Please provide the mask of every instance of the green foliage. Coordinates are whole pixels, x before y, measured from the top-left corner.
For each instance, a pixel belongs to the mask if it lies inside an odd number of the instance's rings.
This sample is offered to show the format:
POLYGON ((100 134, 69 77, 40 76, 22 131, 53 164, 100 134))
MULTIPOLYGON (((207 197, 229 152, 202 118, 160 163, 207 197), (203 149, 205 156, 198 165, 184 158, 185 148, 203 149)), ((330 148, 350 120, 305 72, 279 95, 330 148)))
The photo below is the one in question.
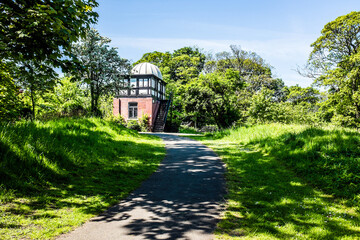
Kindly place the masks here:
MULTIPOLYGON (((92 10, 99 5, 95 0, 60 0, 49 1, 35 0, 31 1, 19 0, 17 1, 6 1, 0 4, 0 21, 1 31, 0 56, 3 62, 14 64, 11 72, 8 68, 6 72, 11 73, 11 78, 15 80, 16 85, 25 90, 24 94, 30 98, 31 112, 31 117, 35 119, 38 101, 40 101, 42 96, 56 85, 56 78, 57 74, 53 67, 61 67, 64 71, 71 66, 70 59, 74 60, 74 56, 71 52, 71 44, 80 37, 85 35, 85 30, 92 24, 96 22, 98 15, 92 10)), ((13 114, 9 113, 9 117, 13 114)))
POLYGON ((128 74, 130 66, 128 60, 119 57, 116 49, 107 45, 112 41, 105 37, 102 37, 95 29, 91 29, 86 32, 86 36, 79 42, 73 45, 73 53, 77 58, 82 67, 73 73, 76 78, 80 80, 83 84, 87 86, 90 93, 91 104, 90 109, 92 114, 99 117, 101 114, 99 107, 99 99, 104 96, 112 96, 120 89, 124 88, 123 82, 124 76, 128 74))
POLYGON ((116 116, 112 114, 113 115, 111 115, 106 118, 106 122, 107 121, 113 122, 122 126, 126 127, 126 122, 123 116, 119 114, 119 115, 116 116))
POLYGON ((5 64, 0 61, 0 122, 9 121, 14 120, 20 116, 20 112, 21 102, 19 97, 20 91, 19 87, 16 86, 9 72, 8 71, 10 67, 9 64, 5 64))
POLYGON ((321 96, 319 90, 315 89, 312 87, 303 88, 297 85, 296 86, 292 86, 287 89, 288 90, 287 101, 291 102, 292 104, 296 105, 300 103, 307 103, 314 104, 318 102, 321 98, 321 96))
POLYGON ((92 10, 99 5, 95 0, 56 0, 50 1, 34 0, 30 1, 24 0, 18 0, 16 1, 3 1, 0 6, 0 23, 1 31, 0 54, 1 59, 10 59, 22 62, 23 61, 36 60, 47 64, 59 66, 66 62, 62 55, 70 56, 71 43, 77 40, 80 36, 84 36, 85 30, 92 24, 96 22, 98 14, 92 10))
POLYGON ((137 63, 147 62, 151 63, 157 66, 161 72, 164 80, 165 82, 169 82, 170 80, 170 73, 169 62, 171 61, 172 55, 172 54, 168 52, 162 53, 163 52, 153 51, 155 52, 146 53, 143 55, 141 59, 134 63, 134 65, 139 64, 137 63))
POLYGON ((36 118, 36 110, 37 104, 42 95, 48 92, 53 90, 57 82, 57 74, 53 68, 49 65, 43 62, 38 61, 28 60, 29 61, 24 61, 20 64, 18 64, 15 75, 16 80, 25 91, 25 96, 28 96, 30 99, 30 103, 32 110, 32 119, 36 118))
POLYGON ((353 12, 339 17, 325 25, 319 38, 312 44, 313 50, 310 55, 308 64, 309 68, 317 72, 315 83, 321 86, 325 86, 328 90, 328 99, 322 104, 327 114, 333 115, 326 118, 331 118, 332 122, 342 125, 356 127, 360 127, 360 104, 359 100, 360 92, 359 88, 360 82, 360 75, 359 71, 360 61, 360 55, 359 51, 360 43, 360 12, 353 12))
POLYGON ((342 128, 326 127, 314 127, 303 125, 291 125, 271 124, 269 125, 260 125, 248 128, 240 128, 230 131, 223 140, 236 140, 242 144, 260 149, 274 157, 295 171, 298 175, 307 181, 319 187, 326 193, 352 200, 356 198, 360 201, 360 180, 357 175, 360 169, 360 160, 359 156, 360 152, 359 144, 360 140, 360 134, 355 130, 342 128))
POLYGON ((257 93, 252 96, 250 106, 248 111, 249 117, 251 122, 258 123, 263 123, 272 121, 274 119, 274 115, 275 111, 273 110, 273 106, 274 104, 272 99, 273 93, 273 91, 267 89, 263 89, 261 92, 257 93))
POLYGON ((0 210, 1 214, 0 223, 0 239, 51 239, 60 234, 71 230, 98 214, 125 197, 140 185, 156 168, 165 155, 165 150, 162 141, 154 136, 140 135, 116 123, 93 118, 62 119, 45 122, 33 121, 34 122, 19 121, 12 125, 0 125, 0 210))
MULTIPOLYGON (((37 99, 37 105, 35 109, 38 119, 51 119, 59 117, 69 117, 82 116, 86 115, 88 106, 88 99, 86 96, 86 92, 83 88, 79 82, 74 82, 71 77, 62 77, 64 78, 57 79, 55 87, 47 90, 44 94, 39 95, 37 99)), ((30 94, 26 92, 24 100, 25 104, 30 103, 31 101, 30 94)))
POLYGON ((225 128, 230 126, 237 118, 238 113, 235 107, 236 99, 235 92, 239 90, 243 87, 243 83, 237 76, 237 72, 233 70, 229 69, 224 73, 219 72, 202 75, 197 79, 186 85, 184 90, 182 92, 182 100, 186 113, 200 119, 208 119, 207 124, 211 118, 220 128, 225 128))
POLYGON ((136 120, 128 120, 126 126, 128 129, 132 130, 141 131, 142 129, 138 121, 136 120))
POLYGON ((197 128, 185 125, 181 125, 179 129, 179 132, 182 133, 197 134, 199 133, 199 130, 197 128))
POLYGON ((226 164, 226 177, 228 191, 226 209, 215 233, 221 239, 319 239, 356 239, 360 237, 359 230, 359 190, 360 184, 358 176, 359 166, 359 145, 360 135, 357 131, 341 128, 318 128, 302 125, 267 124, 228 130, 206 137, 195 137, 214 149, 226 164))
POLYGON ((203 126, 200 130, 201 132, 210 133, 214 132, 219 131, 219 130, 218 126, 214 125, 207 125, 203 126))
MULTIPOLYGON (((164 80, 168 83, 167 88, 167 92, 173 92, 174 97, 167 125, 167 130, 177 128, 182 124, 190 124, 200 128, 206 125, 216 124, 220 128, 227 128, 231 126, 236 122, 242 123, 246 122, 249 116, 249 108, 251 104, 253 95, 259 93, 265 89, 272 91, 271 102, 281 102, 286 100, 287 91, 282 80, 271 77, 271 66, 267 64, 260 56, 253 52, 241 50, 240 47, 232 45, 230 52, 226 52, 218 53, 214 55, 210 54, 206 56, 197 48, 186 47, 175 50, 172 54, 168 52, 165 53, 157 52, 146 53, 137 63, 147 61, 158 65, 164 76, 164 80)), ((261 119, 265 116, 256 116, 255 108, 253 108, 252 116, 256 119, 261 119)), ((270 115, 275 115, 273 110, 270 115)))
POLYGON ((151 130, 150 127, 150 119, 149 115, 145 114, 141 116, 138 121, 140 127, 142 132, 149 132, 151 130))

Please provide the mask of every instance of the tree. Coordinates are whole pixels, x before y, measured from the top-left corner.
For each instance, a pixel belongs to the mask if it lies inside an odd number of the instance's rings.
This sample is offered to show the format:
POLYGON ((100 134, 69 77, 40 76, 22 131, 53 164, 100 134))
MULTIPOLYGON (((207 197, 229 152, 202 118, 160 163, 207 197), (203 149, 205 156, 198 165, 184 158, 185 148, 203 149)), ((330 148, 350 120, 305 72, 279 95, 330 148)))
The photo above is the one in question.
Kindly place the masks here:
POLYGON ((252 96, 250 106, 248 110, 248 113, 251 121, 261 123, 269 122, 273 120, 275 115, 273 110, 274 102, 272 98, 274 92, 266 88, 265 88, 258 92, 252 96))
POLYGON ((325 25, 321 32, 321 36, 312 44, 313 50, 310 55, 308 63, 308 68, 311 74, 308 75, 315 77, 315 84, 328 88, 328 99, 325 103, 334 107, 334 114, 333 121, 349 126, 360 126, 360 88, 359 90, 360 79, 360 12, 351 12, 352 13, 339 17, 325 25), (340 120, 345 118, 345 121, 340 120))
POLYGON ((287 97, 287 101, 295 105, 305 102, 306 103, 314 104, 318 102, 321 98, 321 94, 320 94, 319 90, 312 88, 314 87, 309 87, 303 88, 297 85, 296 86, 292 86, 288 88, 289 93, 288 93, 287 97))
POLYGON ((73 81, 72 77, 67 76, 60 78, 53 90, 48 92, 42 96, 39 102, 39 105, 43 106, 44 109, 43 116, 79 116, 85 113, 87 99, 85 96, 86 92, 81 82, 77 81, 73 81))
POLYGON ((159 68, 162 73, 163 77, 166 82, 179 82, 180 84, 188 82, 191 79, 199 76, 202 71, 204 67, 206 57, 204 53, 202 53, 200 49, 196 47, 184 47, 174 51, 173 53, 166 52, 164 53, 156 51, 144 54, 140 60, 135 63, 136 64, 143 62, 149 62, 154 64, 159 67, 159 68))
POLYGON ((171 61, 169 62, 170 72, 170 78, 175 81, 180 81, 186 82, 190 79, 198 76, 203 70, 206 58, 205 54, 201 52, 200 48, 194 47, 184 47, 174 51, 171 61))
POLYGON ((74 45, 74 53, 82 67, 78 72, 74 72, 75 76, 89 87, 91 98, 91 112, 95 115, 100 115, 99 106, 99 98, 104 95, 110 95, 116 93, 117 90, 124 88, 123 81, 125 75, 129 74, 130 66, 129 61, 120 57, 116 49, 108 45, 111 41, 110 39, 101 36, 95 29, 92 29, 87 32, 86 37, 74 45))
POLYGON ((199 78, 195 79, 184 87, 185 88, 182 92, 182 100, 186 113, 191 116, 194 116, 198 122, 200 118, 203 124, 210 124, 213 120, 219 128, 226 128, 232 125, 232 123, 239 119, 239 112, 236 107, 236 99, 237 101, 236 91, 242 89, 244 85, 242 81, 239 81, 238 72, 230 69, 224 73, 220 72, 211 73, 204 75, 200 75, 199 78))
POLYGON ((3 0, 0 4, 0 65, 7 66, 11 63, 17 66, 13 69, 1 69, 4 74, 9 74, 16 84, 16 88, 22 87, 31 98, 32 112, 33 117, 35 117, 36 102, 38 97, 37 93, 44 93, 53 87, 56 83, 56 73, 52 67, 62 67, 63 69, 72 66, 68 58, 73 58, 71 51, 71 44, 85 34, 85 30, 92 24, 96 22, 98 14, 92 10, 99 4, 94 0, 3 0))
POLYGON ((172 57, 171 53, 167 52, 163 53, 162 52, 154 51, 155 52, 145 53, 142 57, 142 58, 135 63, 133 64, 135 65, 139 63, 146 62, 152 63, 153 64, 157 66, 161 72, 163 77, 163 80, 166 82, 170 82, 170 73, 169 63, 172 57))
POLYGON ((168 64, 172 56, 169 52, 161 53, 163 52, 153 51, 155 52, 145 53, 142 57, 142 58, 135 63, 133 64, 135 65, 139 63, 146 62, 152 63, 153 64, 160 68, 162 68, 168 66, 168 64))
POLYGON ((39 97, 45 93, 52 90, 55 87, 57 79, 57 74, 52 67, 47 64, 43 62, 37 61, 27 60, 18 64, 15 76, 18 83, 25 91, 24 93, 29 96, 31 103, 32 119, 36 118, 36 108, 37 102, 39 97))
POLYGON ((9 59, 18 61, 29 60, 35 60, 45 62, 52 65, 59 66, 65 62, 63 55, 71 56, 70 50, 72 42, 76 41, 80 36, 84 36, 85 30, 89 28, 90 24, 94 24, 97 20, 98 14, 92 10, 99 5, 95 0, 3 0, 0 4, 0 59, 9 59))
POLYGON ((258 76, 262 75, 271 76, 271 66, 265 63, 265 60, 260 57, 259 55, 254 52, 242 50, 239 46, 233 45, 230 46, 231 52, 220 52, 215 55, 215 60, 213 60, 213 64, 217 65, 212 69, 220 71, 225 71, 230 68, 238 71, 241 78, 243 78, 245 81, 253 76, 258 76))
POLYGON ((20 89, 16 86, 14 81, 12 78, 10 73, 8 72, 9 68, 13 68, 15 66, 10 66, 10 64, 0 63, 0 121, 7 121, 15 119, 19 116, 19 111, 21 104, 19 97, 20 89))

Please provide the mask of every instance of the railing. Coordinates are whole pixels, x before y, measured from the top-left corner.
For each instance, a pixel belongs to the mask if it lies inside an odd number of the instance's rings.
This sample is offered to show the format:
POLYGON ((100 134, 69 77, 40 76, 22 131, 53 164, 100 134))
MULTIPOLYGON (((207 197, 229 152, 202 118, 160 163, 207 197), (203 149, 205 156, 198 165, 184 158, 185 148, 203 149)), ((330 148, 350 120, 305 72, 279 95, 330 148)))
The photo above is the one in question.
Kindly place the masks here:
POLYGON ((168 100, 165 112, 164 123, 165 125, 166 123, 168 113, 168 109, 169 110, 173 95, 173 92, 171 92, 169 96, 169 100, 168 100))

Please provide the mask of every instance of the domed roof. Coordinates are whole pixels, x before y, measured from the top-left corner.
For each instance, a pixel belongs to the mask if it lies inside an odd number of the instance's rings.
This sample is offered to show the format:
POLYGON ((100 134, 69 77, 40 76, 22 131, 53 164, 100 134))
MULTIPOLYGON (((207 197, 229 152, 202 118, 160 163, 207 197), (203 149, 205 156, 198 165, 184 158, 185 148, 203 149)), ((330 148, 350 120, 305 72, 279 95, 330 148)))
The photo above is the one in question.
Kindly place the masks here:
POLYGON ((137 75, 150 74, 154 75, 159 78, 162 79, 162 75, 158 67, 150 63, 144 62, 146 63, 140 63, 134 66, 135 67, 131 70, 131 74, 133 75, 137 75))

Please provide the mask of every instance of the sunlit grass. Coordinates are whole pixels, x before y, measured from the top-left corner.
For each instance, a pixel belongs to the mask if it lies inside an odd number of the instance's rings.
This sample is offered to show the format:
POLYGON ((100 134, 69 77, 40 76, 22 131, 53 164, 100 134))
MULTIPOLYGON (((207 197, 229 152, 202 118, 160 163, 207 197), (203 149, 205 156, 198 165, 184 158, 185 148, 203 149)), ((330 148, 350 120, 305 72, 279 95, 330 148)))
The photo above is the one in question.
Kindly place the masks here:
POLYGON ((360 239, 359 191, 358 172, 360 154, 358 142, 360 138, 360 134, 354 130, 335 128, 315 128, 307 126, 293 125, 271 124, 237 129, 206 137, 196 137, 215 150, 221 157, 226 164, 226 178, 229 191, 226 209, 216 231, 216 237, 221 239, 360 239))
POLYGON ((155 170, 165 154, 164 146, 161 140, 154 136, 138 134, 114 123, 92 118, 87 119, 67 119, 45 122, 21 122, 11 125, 0 127, 0 239, 48 239, 70 230, 124 198, 155 170))

